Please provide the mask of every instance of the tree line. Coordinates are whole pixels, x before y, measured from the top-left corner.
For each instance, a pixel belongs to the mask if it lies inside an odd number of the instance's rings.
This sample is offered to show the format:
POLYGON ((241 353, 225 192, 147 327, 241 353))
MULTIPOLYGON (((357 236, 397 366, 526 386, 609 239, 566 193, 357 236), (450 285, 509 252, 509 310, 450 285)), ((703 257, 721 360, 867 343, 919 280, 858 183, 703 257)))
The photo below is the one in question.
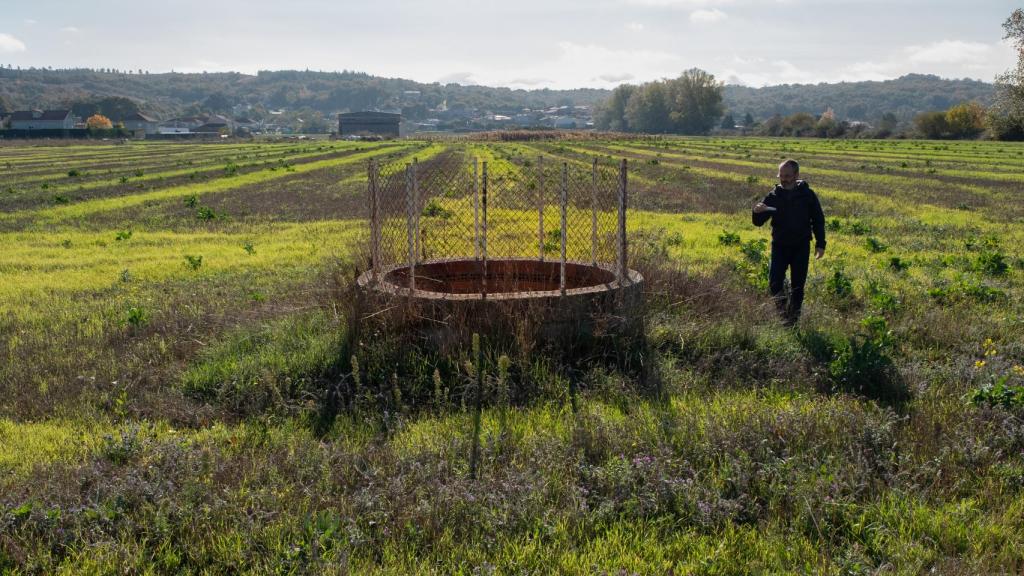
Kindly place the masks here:
MULTIPOLYGON (((953 139, 976 138, 983 135, 999 140, 1024 140, 1024 10, 1016 9, 1004 24, 1005 40, 1010 40, 1019 52, 1017 66, 997 78, 994 94, 988 107, 973 99, 961 101, 947 108, 916 113, 910 122, 901 119, 899 112, 883 112, 871 125, 866 122, 839 118, 830 106, 819 116, 801 110, 785 116, 777 112, 762 122, 756 122, 748 110, 742 124, 738 124, 732 112, 723 113, 723 85, 715 80, 713 75, 696 68, 685 71, 679 78, 660 80, 639 85, 623 84, 613 90, 609 98, 599 106, 594 115, 595 126, 602 130, 659 134, 707 134, 722 120, 718 127, 722 132, 774 136, 830 138, 859 137, 885 138, 894 137, 921 137, 931 139, 953 139)), ((932 76, 912 75, 898 80, 905 82, 919 83, 946 82, 932 76)), ((809 87, 781 86, 775 90, 808 91, 809 87)), ((978 82, 961 81, 957 86, 977 89, 978 82)), ((947 94, 934 102, 949 102, 947 94)))
MULTIPOLYGON (((835 113, 830 109, 819 116, 799 112, 784 116, 778 113, 761 123, 752 123, 749 115, 741 130, 746 133, 769 136, 812 137, 830 138, 857 137, 889 138, 894 137, 919 137, 929 139, 966 139, 986 137, 998 140, 1024 140, 1024 10, 1016 9, 1004 23, 1005 40, 1010 40, 1018 52, 1017 66, 996 78, 994 93, 988 106, 976 100, 965 100, 947 108, 916 113, 910 122, 903 121, 893 112, 883 113, 873 126, 865 123, 837 119, 835 113)), ((720 127, 724 130, 737 129, 729 113, 720 127)))
POLYGON ((723 113, 722 84, 711 74, 696 67, 682 73, 678 78, 659 80, 638 85, 623 84, 614 89, 610 97, 595 110, 594 117, 595 127, 602 130, 664 134, 706 134, 716 126, 723 113))

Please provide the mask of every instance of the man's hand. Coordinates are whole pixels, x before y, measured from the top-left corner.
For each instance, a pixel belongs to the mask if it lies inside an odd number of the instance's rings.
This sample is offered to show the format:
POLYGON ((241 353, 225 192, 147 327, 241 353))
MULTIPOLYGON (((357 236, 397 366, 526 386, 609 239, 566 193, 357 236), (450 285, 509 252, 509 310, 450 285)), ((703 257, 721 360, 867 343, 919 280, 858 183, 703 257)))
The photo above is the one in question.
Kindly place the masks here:
POLYGON ((817 247, 815 250, 815 259, 818 260, 822 259, 826 250, 822 247, 817 247))
POLYGON ((753 212, 758 214, 763 212, 770 211, 770 207, 762 202, 759 202, 753 206, 753 212))

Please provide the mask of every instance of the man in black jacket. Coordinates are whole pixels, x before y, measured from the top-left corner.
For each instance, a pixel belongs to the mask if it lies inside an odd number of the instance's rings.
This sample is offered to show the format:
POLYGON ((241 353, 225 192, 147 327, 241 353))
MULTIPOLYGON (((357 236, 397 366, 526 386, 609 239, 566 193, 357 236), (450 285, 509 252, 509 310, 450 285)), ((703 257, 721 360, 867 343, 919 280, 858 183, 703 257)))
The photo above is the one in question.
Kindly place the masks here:
POLYGON ((818 198, 805 181, 799 179, 799 164, 791 159, 780 164, 778 175, 779 183, 764 199, 753 207, 752 221, 754 225, 761 226, 770 219, 772 223, 771 261, 769 271, 769 289, 786 326, 793 326, 799 319, 808 269, 811 237, 815 238, 815 259, 823 258, 826 243, 825 236, 824 215, 818 198), (791 292, 788 301, 784 292, 784 281, 787 268, 790 269, 791 292))

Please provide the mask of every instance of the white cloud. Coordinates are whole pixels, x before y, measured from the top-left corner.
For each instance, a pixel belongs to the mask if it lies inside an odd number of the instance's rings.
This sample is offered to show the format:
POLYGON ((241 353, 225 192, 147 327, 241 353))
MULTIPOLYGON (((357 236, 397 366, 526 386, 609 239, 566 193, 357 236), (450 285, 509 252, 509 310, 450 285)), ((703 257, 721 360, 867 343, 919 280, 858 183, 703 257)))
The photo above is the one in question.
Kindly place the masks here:
POLYGON ((1014 49, 1005 43, 994 43, 990 44, 970 42, 945 40, 922 46, 908 46, 898 50, 885 59, 878 61, 864 61, 855 63, 842 70, 840 80, 881 80, 894 78, 909 73, 921 73, 936 74, 943 77, 962 77, 967 76, 989 81, 1012 65, 1015 59, 1014 49))
POLYGON ((992 46, 984 43, 944 40, 924 46, 911 46, 905 49, 911 62, 926 64, 957 64, 983 62, 989 58, 993 50, 992 46))
MULTIPOLYGON (((543 85, 555 89, 567 89, 585 87, 613 88, 625 81, 647 81, 667 77, 674 77, 692 64, 677 54, 641 49, 616 49, 594 44, 581 44, 562 40, 550 49, 552 56, 548 59, 531 60, 517 66, 495 67, 466 62, 459 63, 438 61, 423 64, 422 68, 440 71, 434 76, 442 83, 451 82, 520 88, 537 88, 539 80, 543 80, 543 85), (458 70, 461 72, 444 74, 442 70, 458 70)), ((395 75, 403 75, 400 70, 395 75)))
POLYGON ((26 46, 22 41, 11 35, 6 33, 0 33, 0 53, 8 53, 23 52, 26 50, 26 46))
POLYGON ((551 80, 547 78, 540 77, 536 78, 516 78, 511 80, 510 83, 514 85, 532 87, 541 85, 550 84, 551 80))
POLYGON ((446 84, 453 83, 463 85, 472 85, 478 83, 475 76, 472 72, 454 72, 441 77, 437 81, 442 84, 446 84))
POLYGON ((768 63, 762 62, 749 69, 742 69, 729 68, 716 73, 716 77, 725 78, 727 83, 754 87, 761 87, 770 85, 815 83, 823 81, 827 81, 813 71, 805 70, 786 60, 778 60, 768 63))
POLYGON ((674 8, 687 9, 701 7, 731 4, 733 0, 624 0, 627 5, 669 8, 674 8))
POLYGON ((644 25, 640 23, 635 22, 631 22, 625 25, 627 30, 634 31, 644 31, 644 25))
POLYGON ((719 22, 726 19, 728 17, 726 13, 718 9, 701 9, 695 11, 690 14, 689 18, 691 22, 701 24, 711 24, 719 22))
POLYGON ((947 40, 926 45, 896 47, 876 59, 837 63, 825 68, 818 66, 807 68, 787 60, 765 61, 758 57, 746 58, 737 55, 726 61, 722 69, 715 70, 715 74, 730 83, 757 87, 768 85, 849 82, 890 80, 910 73, 933 74, 947 78, 960 78, 967 77, 990 81, 998 74, 1012 66, 1016 59, 1014 48, 1004 42, 982 43, 947 40))
POLYGON ((24 23, 27 25, 31 26, 37 24, 37 20, 33 19, 24 19, 24 23))
POLYGON ((77 33, 80 31, 77 27, 71 26, 61 27, 60 31, 66 33, 70 33, 72 34, 77 33))
POLYGON ((738 65, 759 65, 763 63, 764 59, 760 57, 745 58, 738 55, 734 55, 731 60, 732 63, 738 65))
POLYGON ((615 84, 626 82, 634 78, 633 74, 629 73, 624 73, 620 74, 604 74, 596 77, 596 79, 606 83, 615 84))

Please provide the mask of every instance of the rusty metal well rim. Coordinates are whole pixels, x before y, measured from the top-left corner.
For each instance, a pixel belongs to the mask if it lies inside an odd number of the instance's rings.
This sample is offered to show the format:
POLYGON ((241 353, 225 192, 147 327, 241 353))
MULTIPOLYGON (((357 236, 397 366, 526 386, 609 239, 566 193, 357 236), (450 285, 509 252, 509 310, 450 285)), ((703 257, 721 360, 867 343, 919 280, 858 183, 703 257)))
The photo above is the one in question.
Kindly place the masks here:
MULTIPOLYGON (((397 265, 386 267, 379 272, 379 277, 375 278, 372 269, 363 273, 357 278, 357 284, 363 288, 373 289, 387 294, 424 300, 450 300, 473 301, 489 300, 500 301, 533 300, 598 294, 635 286, 643 282, 643 276, 638 272, 629 268, 626 279, 618 277, 614 266, 608 264, 571 260, 567 260, 566 264, 598 269, 612 274, 616 278, 611 282, 575 288, 567 288, 564 293, 559 289, 536 291, 502 292, 489 293, 485 296, 481 293, 454 293, 405 288, 385 279, 391 274, 402 269, 408 269, 407 265, 397 265)), ((540 263, 557 266, 561 263, 557 260, 550 261, 525 258, 504 258, 487 261, 490 262, 536 264, 540 263)), ((480 262, 476 258, 457 258, 434 259, 418 262, 417 266, 462 262, 473 263, 480 262)))

